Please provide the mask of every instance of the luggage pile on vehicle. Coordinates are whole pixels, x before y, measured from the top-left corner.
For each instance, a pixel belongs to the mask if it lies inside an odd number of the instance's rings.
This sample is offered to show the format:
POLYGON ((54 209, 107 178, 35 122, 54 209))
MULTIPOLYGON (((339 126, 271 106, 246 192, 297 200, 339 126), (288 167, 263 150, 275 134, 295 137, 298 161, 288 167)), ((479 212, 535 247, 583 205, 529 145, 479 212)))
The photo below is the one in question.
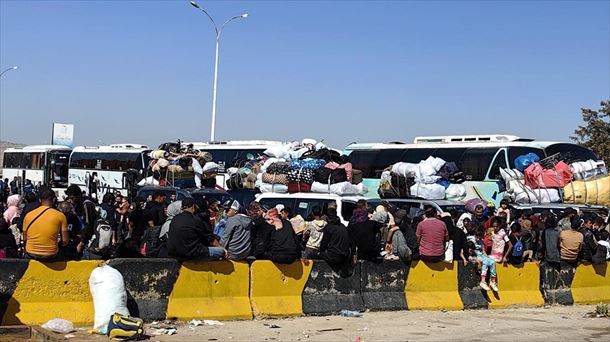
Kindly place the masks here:
POLYGON ((534 152, 517 157, 514 162, 516 169, 506 169, 500 168, 500 173, 506 184, 506 195, 512 202, 523 204, 568 203, 578 204, 601 205, 610 206, 610 178, 603 161, 590 160, 583 162, 575 162, 569 165, 562 160, 557 161, 541 160, 534 152))
POLYGON ((335 151, 330 149, 323 144, 311 139, 306 139, 299 143, 292 143, 275 146, 264 151, 258 162, 251 162, 247 167, 229 171, 231 175, 230 188, 245 188, 244 180, 247 180, 247 187, 257 187, 261 192, 290 193, 303 192, 330 193, 340 195, 363 195, 367 190, 362 183, 362 171, 352 169, 352 164, 347 162, 346 157, 335 151))
POLYGON ((457 166, 454 162, 447 162, 440 158, 431 156, 417 163, 398 162, 387 168, 382 172, 380 180, 380 186, 377 192, 381 198, 407 198, 412 197, 433 200, 443 199, 458 200, 462 200, 466 195, 466 188, 461 184, 464 180, 464 176, 457 166))
POLYGON ((203 187, 216 187, 216 175, 220 166, 212 161, 212 155, 208 152, 198 150, 193 148, 193 144, 185 145, 179 141, 176 143, 164 143, 148 154, 151 159, 147 173, 152 175, 141 181, 138 185, 170 185, 182 188, 203 187))

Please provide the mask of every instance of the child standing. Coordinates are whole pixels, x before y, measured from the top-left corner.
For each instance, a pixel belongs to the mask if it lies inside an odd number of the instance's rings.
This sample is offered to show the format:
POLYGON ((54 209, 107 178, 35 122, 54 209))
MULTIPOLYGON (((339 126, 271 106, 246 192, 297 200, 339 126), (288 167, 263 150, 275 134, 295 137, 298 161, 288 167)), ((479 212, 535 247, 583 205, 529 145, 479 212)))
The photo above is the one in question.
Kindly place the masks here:
POLYGON ((491 249, 491 256, 497 263, 501 263, 507 262, 508 251, 512 250, 512 244, 506 232, 507 224, 503 222, 493 224, 493 232, 491 235, 492 246, 491 249), (506 245, 508 242, 508 249, 506 249, 506 245), (505 250, 507 251, 505 255, 505 250))
POLYGON ((502 216, 501 213, 505 213, 506 222, 511 222, 511 218, 509 206, 509 201, 506 199, 502 199, 500 203, 500 208, 496 209, 495 216, 502 216))

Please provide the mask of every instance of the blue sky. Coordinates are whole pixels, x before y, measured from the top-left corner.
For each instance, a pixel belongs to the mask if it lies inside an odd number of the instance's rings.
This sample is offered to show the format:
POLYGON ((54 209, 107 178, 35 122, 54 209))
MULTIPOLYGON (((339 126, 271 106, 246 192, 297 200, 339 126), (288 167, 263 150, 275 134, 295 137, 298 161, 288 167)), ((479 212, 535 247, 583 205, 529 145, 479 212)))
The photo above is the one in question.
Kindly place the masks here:
MULTIPOLYGON (((610 98, 610 1, 398 1, 392 2, 308 1, 198 1, 219 21, 248 11, 250 18, 230 24, 225 30, 221 40, 216 140, 253 139, 293 140, 308 137, 324 140, 338 149, 353 141, 411 141, 415 136, 501 132, 546 140, 567 140, 581 120, 580 107, 598 108, 601 100, 610 98)), ((209 20, 185 1, 0 1, 0 69, 19 64, 19 69, 5 74, 0 82, 1 140, 34 144, 49 142, 52 122, 75 123, 75 144, 135 142, 153 145, 176 139, 203 141, 209 140, 214 58, 214 34, 209 20)))

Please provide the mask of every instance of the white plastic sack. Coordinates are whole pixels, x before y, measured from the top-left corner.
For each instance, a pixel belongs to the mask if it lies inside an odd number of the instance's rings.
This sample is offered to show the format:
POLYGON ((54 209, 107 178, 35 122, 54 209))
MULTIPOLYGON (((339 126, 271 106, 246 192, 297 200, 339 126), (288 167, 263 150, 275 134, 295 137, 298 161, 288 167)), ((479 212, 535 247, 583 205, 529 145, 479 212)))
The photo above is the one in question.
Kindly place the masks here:
POLYGON ((448 188, 446 189, 445 190, 446 199, 459 201, 463 199, 466 195, 466 188, 464 185, 460 184, 450 184, 448 188))
POLYGON ((75 331, 74 324, 70 321, 63 319, 55 318, 57 319, 52 319, 47 322, 43 325, 42 324, 42 328, 58 333, 66 334, 75 331))
POLYGON ((523 189, 519 189, 514 192, 511 197, 514 202, 521 204, 537 204, 556 203, 561 202, 561 198, 557 189, 532 189, 526 185, 523 189))
POLYGON ((231 167, 226 170, 226 172, 229 176, 233 176, 232 175, 237 173, 239 169, 236 167, 231 167))
POLYGON ((393 165, 391 171, 393 173, 400 175, 404 177, 414 177, 416 173, 417 168, 417 164, 402 162, 398 162, 393 165))
POLYGON ((593 179, 597 177, 603 177, 609 175, 606 167, 604 161, 588 160, 584 162, 577 162, 570 164, 570 169, 574 176, 575 180, 588 180, 593 179))
POLYGON ((203 169, 203 173, 217 173, 220 167, 217 163, 212 162, 208 162, 204 164, 203 169))
POLYGON ((432 167, 435 171, 435 173, 439 171, 445 164, 446 163, 443 159, 436 157, 430 156, 424 161, 422 161, 426 164, 432 167))
POLYGON ((90 290, 92 294, 95 314, 94 321, 94 329, 97 330, 107 327, 112 314, 117 313, 124 315, 130 315, 126 306, 127 302, 127 296, 122 275, 119 271, 109 266, 96 267, 92 272, 89 281, 90 290))
POLYGON ((523 180, 524 178, 524 174, 520 171, 517 169, 500 168, 500 174, 506 183, 510 182, 512 180, 523 180))
POLYGON ((192 167, 195 174, 203 174, 203 169, 201 165, 197 160, 198 159, 192 158, 192 167))
POLYGON ((415 182, 418 183, 427 184, 431 184, 435 183, 442 178, 441 176, 429 175, 425 176, 421 175, 419 175, 415 177, 415 182))
POLYGON ((433 200, 434 199, 445 199, 445 187, 439 184, 427 184, 417 183, 410 187, 410 192, 412 196, 433 200))
POLYGON ((151 176, 141 180, 137 185, 139 186, 152 185, 159 185, 159 182, 151 176))
POLYGON ((355 185, 348 182, 342 182, 334 184, 329 185, 318 182, 314 182, 311 187, 311 192, 318 193, 328 193, 335 194, 340 196, 353 195, 361 195, 365 194, 368 190, 362 183, 355 185))
POLYGON ((453 240, 450 240, 445 243, 445 245, 444 262, 452 264, 453 262, 453 255, 454 257, 453 248, 453 240))
POLYGON ((265 183, 261 181, 257 181, 255 186, 263 193, 288 193, 288 188, 286 185, 280 184, 273 184, 265 183))

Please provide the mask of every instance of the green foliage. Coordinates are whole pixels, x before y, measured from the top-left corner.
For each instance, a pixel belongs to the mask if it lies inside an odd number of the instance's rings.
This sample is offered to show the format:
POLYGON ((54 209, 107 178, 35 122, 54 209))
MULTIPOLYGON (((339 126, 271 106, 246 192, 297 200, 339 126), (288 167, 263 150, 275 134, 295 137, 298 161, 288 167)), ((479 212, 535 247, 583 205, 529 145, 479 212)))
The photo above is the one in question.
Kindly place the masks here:
POLYGON ((610 100, 601 101, 601 108, 597 111, 585 108, 581 108, 584 125, 580 125, 575 131, 571 139, 579 144, 589 148, 597 154, 598 158, 604 161, 609 168, 610 166, 610 100))

